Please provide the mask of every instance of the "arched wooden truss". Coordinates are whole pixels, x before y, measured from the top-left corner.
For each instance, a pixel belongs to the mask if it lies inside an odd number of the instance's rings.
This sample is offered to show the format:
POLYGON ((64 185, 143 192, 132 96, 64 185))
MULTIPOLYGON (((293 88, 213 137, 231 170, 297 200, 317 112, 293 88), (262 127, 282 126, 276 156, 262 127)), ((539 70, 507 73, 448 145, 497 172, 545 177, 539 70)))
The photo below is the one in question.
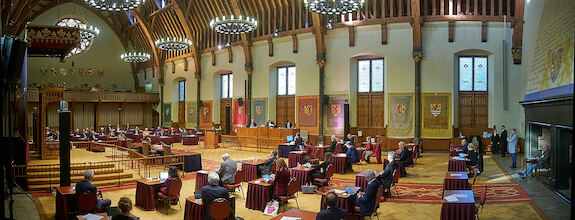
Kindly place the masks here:
MULTIPOLYGON (((232 45, 242 45, 246 54, 246 70, 250 72, 251 56, 249 50, 252 41, 267 40, 271 45, 274 32, 279 31, 279 36, 292 36, 294 43, 294 52, 297 52, 297 33, 314 32, 317 40, 322 40, 320 32, 326 33, 322 25, 313 23, 325 24, 329 18, 308 12, 303 4, 303 0, 166 0, 165 8, 159 8, 158 0, 150 0, 130 13, 138 20, 132 25, 125 12, 115 12, 99 11, 86 5, 83 0, 61 0, 60 3, 75 2, 96 13, 112 28, 126 48, 133 48, 151 53, 153 57, 148 63, 133 67, 135 80, 135 68, 156 67, 162 80, 163 76, 163 63, 192 57, 198 62, 200 53, 209 53, 215 50, 218 45, 224 45, 228 42, 232 45), (237 36, 229 36, 216 33, 209 28, 209 23, 212 18, 224 15, 240 14, 254 16, 258 19, 258 28, 251 33, 237 36), (186 37, 192 40, 194 46, 188 50, 173 52, 165 52, 155 48, 153 43, 157 38, 168 37, 186 37)), ((524 0, 365 0, 365 5, 361 10, 345 16, 331 17, 334 22, 333 28, 348 28, 350 33, 350 46, 354 45, 354 27, 358 26, 380 24, 382 29, 381 40, 383 44, 387 43, 386 23, 408 22, 419 27, 414 27, 414 46, 421 46, 421 37, 419 25, 432 21, 449 21, 449 42, 453 41, 455 21, 482 21, 482 40, 487 42, 487 22, 504 21, 503 14, 514 29, 512 52, 516 61, 520 63, 524 0)), ((45 11, 57 5, 57 1, 43 0, 7 0, 2 7, 2 24, 6 33, 16 35, 22 31, 26 23, 45 11)), ((201 72, 196 61, 196 73, 201 72)), ((274 54, 272 48, 269 55, 274 54)), ((319 47, 318 53, 324 49, 319 47)))

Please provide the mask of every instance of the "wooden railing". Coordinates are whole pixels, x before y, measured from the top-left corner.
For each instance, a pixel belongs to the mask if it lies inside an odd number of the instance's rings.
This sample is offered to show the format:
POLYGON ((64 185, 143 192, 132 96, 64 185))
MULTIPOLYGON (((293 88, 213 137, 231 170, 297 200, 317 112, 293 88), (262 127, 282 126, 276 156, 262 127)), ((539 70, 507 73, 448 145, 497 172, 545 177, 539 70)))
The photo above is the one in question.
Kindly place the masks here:
MULTIPOLYGON (((82 102, 144 102, 155 103, 159 102, 159 93, 135 92, 125 92, 103 91, 81 91, 65 90, 64 93, 63 98, 65 101, 82 102)), ((35 89, 30 89, 27 93, 27 102, 39 102, 39 90, 35 89)))
POLYGON ((276 148, 280 144, 285 143, 284 139, 269 137, 265 137, 257 136, 259 137, 245 136, 225 135, 221 135, 221 139, 222 147, 227 147, 225 143, 232 143, 236 145, 240 150, 242 147, 249 148, 256 148, 260 153, 262 149, 276 148))

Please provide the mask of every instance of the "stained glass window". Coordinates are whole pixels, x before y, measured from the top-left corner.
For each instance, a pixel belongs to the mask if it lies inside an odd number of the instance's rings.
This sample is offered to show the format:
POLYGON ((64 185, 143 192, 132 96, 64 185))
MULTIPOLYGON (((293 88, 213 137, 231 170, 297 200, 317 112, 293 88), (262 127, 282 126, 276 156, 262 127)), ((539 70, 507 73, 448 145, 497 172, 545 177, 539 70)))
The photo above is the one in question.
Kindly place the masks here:
POLYGON ((484 92, 488 90, 487 78, 488 72, 488 64, 487 57, 459 57, 459 91, 473 91, 484 92))
POLYGON ((358 60, 358 92, 384 92, 384 59, 371 59, 369 60, 358 60))
POLYGON ((487 58, 485 57, 475 57, 474 60, 474 91, 487 91, 487 58))
POLYGON ((222 93, 221 97, 224 98, 232 98, 233 96, 233 74, 224 74, 221 79, 222 84, 221 85, 222 89, 222 93))
MULTIPOLYGON (((57 24, 58 26, 73 27, 82 28, 86 28, 87 24, 80 20, 75 18, 62 18, 57 24)), ((78 54, 90 48, 93 42, 93 38, 92 40, 85 39, 81 39, 80 44, 73 48, 65 57, 69 57, 73 55, 78 54)))
POLYGON ((278 95, 295 95, 296 89, 296 70, 295 66, 290 66, 288 67, 279 67, 277 68, 278 80, 278 95))
POLYGON ((179 81, 179 101, 185 101, 185 81, 179 81))

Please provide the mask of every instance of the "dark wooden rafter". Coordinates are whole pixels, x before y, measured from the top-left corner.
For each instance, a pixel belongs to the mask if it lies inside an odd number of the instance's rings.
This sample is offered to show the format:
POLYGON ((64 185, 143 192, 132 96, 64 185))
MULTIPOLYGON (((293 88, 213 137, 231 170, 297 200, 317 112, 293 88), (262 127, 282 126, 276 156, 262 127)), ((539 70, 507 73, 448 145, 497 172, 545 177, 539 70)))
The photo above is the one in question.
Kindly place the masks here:
POLYGON ((154 60, 155 66, 158 70, 160 79, 163 79, 164 75, 163 66, 163 60, 161 63, 160 55, 157 48, 156 48, 154 44, 155 38, 152 38, 152 36, 149 31, 149 27, 147 23, 139 14, 139 9, 134 9, 136 10, 131 10, 132 15, 137 19, 141 29, 146 38, 149 43, 152 50, 152 55, 154 60))
POLYGON ((387 25, 385 22, 381 24, 381 43, 382 45, 386 45, 387 43, 387 25))
POLYGON ((454 37, 455 21, 453 20, 449 20, 448 23, 448 42, 454 42, 454 37))
POLYGON ((273 57, 274 52, 273 45, 273 41, 272 39, 274 38, 269 38, 267 39, 268 49, 268 55, 269 57, 273 57))
POLYGON ((349 26, 348 28, 349 42, 349 47, 354 47, 355 45, 355 28, 353 26, 349 26))
POLYGON ((293 34, 291 35, 292 37, 292 52, 294 53, 298 53, 298 41, 297 34, 293 34))

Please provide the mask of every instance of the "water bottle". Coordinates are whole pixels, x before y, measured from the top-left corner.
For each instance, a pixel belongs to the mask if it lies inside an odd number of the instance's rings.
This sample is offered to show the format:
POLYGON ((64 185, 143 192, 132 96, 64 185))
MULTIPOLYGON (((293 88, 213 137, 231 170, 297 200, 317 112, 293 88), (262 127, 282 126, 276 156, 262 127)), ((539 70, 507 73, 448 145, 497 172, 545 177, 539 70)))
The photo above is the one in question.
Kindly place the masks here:
POLYGON ((256 162, 257 160, 257 156, 254 156, 253 161, 256 162))
POLYGON ((301 165, 298 161, 297 166, 297 168, 300 169, 301 165))

